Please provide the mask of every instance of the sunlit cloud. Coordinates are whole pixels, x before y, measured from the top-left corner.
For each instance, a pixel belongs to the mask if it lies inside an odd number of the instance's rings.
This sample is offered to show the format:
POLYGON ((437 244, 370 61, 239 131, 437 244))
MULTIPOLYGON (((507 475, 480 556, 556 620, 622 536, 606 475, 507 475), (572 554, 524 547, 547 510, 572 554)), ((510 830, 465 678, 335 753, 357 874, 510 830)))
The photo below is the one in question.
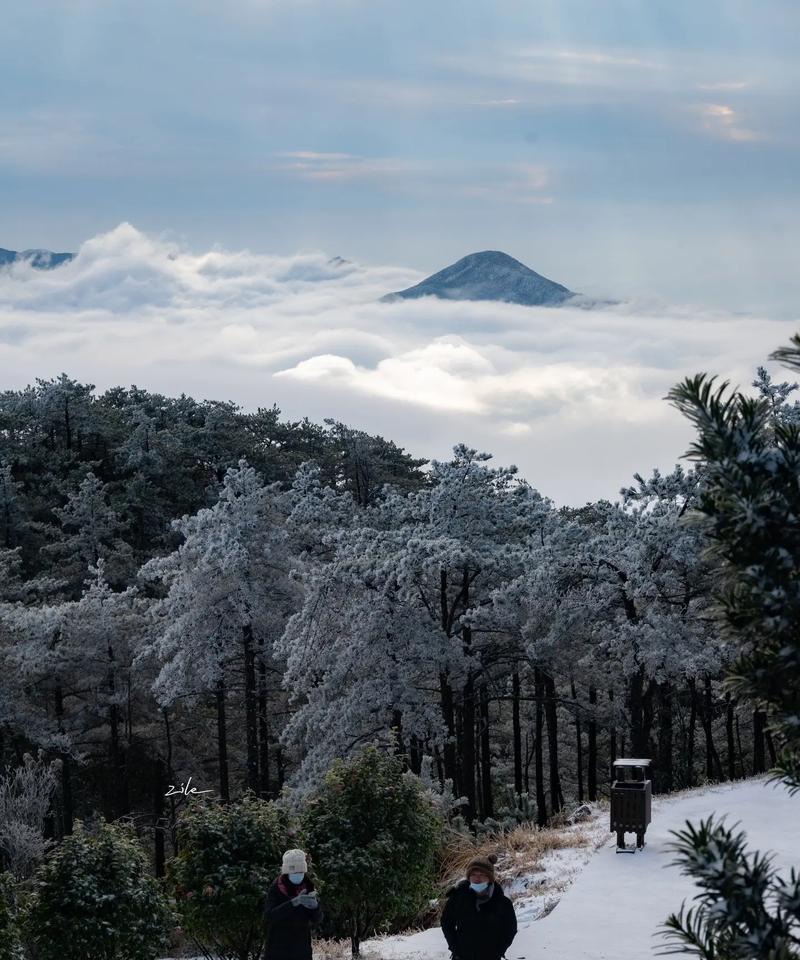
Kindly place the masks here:
POLYGON ((705 121, 704 128, 713 135, 728 140, 746 142, 763 139, 762 135, 743 125, 740 115, 730 105, 709 103, 700 105, 698 109, 705 121))

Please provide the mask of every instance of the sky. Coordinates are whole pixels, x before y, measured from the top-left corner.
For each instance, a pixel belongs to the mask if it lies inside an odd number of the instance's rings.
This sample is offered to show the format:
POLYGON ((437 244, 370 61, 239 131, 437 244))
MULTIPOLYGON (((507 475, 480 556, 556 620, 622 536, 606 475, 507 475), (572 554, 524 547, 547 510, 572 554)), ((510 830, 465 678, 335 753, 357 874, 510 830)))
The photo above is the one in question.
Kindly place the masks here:
POLYGON ((691 434, 662 396, 683 375, 710 368, 747 385, 756 365, 793 333, 799 316, 800 5, 793 0, 390 0, 259 0, 140 2, 39 0, 4 10, 0 44, 0 247, 81 250, 76 264, 45 278, 19 267, 0 277, 0 367, 7 387, 65 372, 105 387, 117 382, 282 408, 291 416, 332 416, 392 437, 420 455, 444 457, 461 440, 517 463, 533 484, 560 503, 614 495, 634 471, 673 465, 691 434), (378 297, 481 249, 501 249, 577 292, 622 301, 618 307, 588 312, 461 304, 374 305, 378 297), (336 254, 352 262, 338 275, 326 263, 336 254))

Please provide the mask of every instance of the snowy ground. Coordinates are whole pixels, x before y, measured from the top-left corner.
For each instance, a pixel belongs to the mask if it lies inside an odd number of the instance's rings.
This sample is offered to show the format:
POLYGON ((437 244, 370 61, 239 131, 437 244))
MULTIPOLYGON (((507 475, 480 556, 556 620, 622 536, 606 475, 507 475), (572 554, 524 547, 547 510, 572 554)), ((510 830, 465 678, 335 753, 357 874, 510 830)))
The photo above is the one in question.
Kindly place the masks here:
MULTIPOLYGON (((687 819, 696 822, 712 813, 727 814, 729 825, 738 821, 748 836, 750 850, 774 851, 777 866, 787 869, 800 864, 800 797, 792 799, 784 788, 765 785, 764 780, 752 780, 705 789, 653 801, 652 823, 646 835, 646 849, 633 855, 615 853, 614 837, 609 834, 596 853, 581 851, 561 851, 551 869, 563 864, 565 885, 571 872, 575 879, 551 911, 541 909, 535 898, 516 902, 519 932, 507 955, 509 960, 577 960, 638 960, 654 956, 663 941, 654 935, 667 915, 693 894, 693 883, 668 864, 672 855, 665 849, 671 830, 681 828, 687 819)), ((411 935, 374 940, 364 945, 364 955, 389 960, 444 960, 450 956, 439 927, 411 935)))

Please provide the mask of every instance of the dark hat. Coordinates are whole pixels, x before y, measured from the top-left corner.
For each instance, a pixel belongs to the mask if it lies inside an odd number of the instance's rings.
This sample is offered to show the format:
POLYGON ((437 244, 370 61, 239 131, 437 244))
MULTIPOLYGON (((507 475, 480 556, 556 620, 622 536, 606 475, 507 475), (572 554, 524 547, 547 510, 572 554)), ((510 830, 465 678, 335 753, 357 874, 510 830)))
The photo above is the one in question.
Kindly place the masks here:
POLYGON ((467 879, 473 870, 479 870, 487 875, 492 883, 495 881, 495 865, 498 859, 496 855, 492 854, 486 857, 477 857, 472 859, 467 866, 466 871, 467 879))

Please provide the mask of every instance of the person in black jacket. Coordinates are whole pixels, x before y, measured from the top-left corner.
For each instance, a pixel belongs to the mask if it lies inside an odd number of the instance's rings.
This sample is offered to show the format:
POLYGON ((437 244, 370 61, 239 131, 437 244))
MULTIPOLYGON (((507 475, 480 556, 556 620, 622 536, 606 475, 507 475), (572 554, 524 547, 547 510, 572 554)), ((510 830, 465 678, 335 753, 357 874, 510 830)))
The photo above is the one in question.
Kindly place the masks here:
POLYGON ((495 857, 486 859, 476 858, 468 865, 466 878, 449 891, 441 922, 443 932, 454 960, 500 960, 513 942, 517 932, 517 923, 513 905, 496 881, 494 869, 495 857))
POLYGON ((322 910, 312 881, 308 875, 307 861, 303 850, 289 850, 284 854, 281 874, 271 885, 265 897, 263 917, 268 929, 263 960, 312 960, 311 929, 319 923, 322 917, 322 910))

